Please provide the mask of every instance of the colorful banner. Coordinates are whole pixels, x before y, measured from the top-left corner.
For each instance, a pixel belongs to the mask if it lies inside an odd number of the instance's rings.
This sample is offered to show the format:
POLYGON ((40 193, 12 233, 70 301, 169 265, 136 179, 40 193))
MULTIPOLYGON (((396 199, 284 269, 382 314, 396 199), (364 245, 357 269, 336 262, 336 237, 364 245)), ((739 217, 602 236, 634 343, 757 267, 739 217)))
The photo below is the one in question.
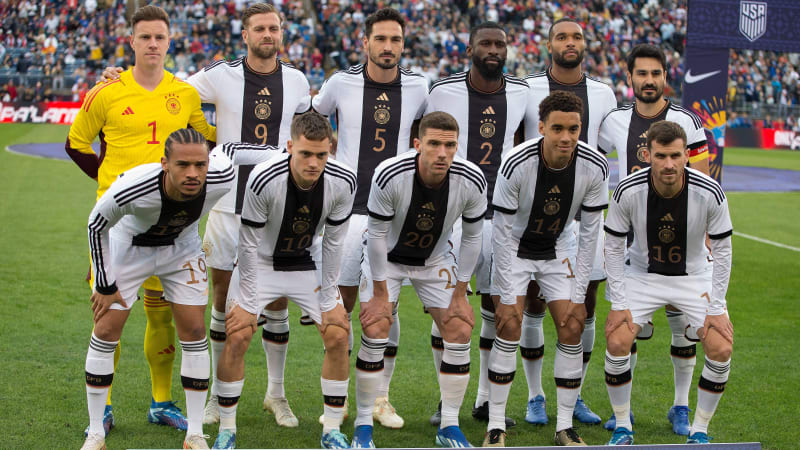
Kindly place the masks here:
POLYGON ((63 124, 72 124, 81 106, 81 102, 45 102, 33 103, 11 102, 0 102, 0 123, 40 123, 63 124))
POLYGON ((691 0, 689 4, 689 19, 687 25, 687 39, 692 46, 711 48, 737 48, 756 49, 786 52, 800 52, 800 43, 796 38, 797 26, 800 21, 800 3, 796 0, 763 0, 759 1, 743 0, 691 0))
POLYGON ((739 147, 769 149, 787 149, 796 150, 800 149, 800 134, 790 130, 764 129, 755 128, 728 128, 725 135, 726 145, 729 147, 739 147))
POLYGON ((683 95, 683 106, 691 110, 701 118, 705 131, 709 148, 710 175, 721 183, 722 173, 723 152, 725 144, 725 125, 727 121, 725 108, 728 74, 728 48, 718 48, 712 49, 687 46, 683 95))

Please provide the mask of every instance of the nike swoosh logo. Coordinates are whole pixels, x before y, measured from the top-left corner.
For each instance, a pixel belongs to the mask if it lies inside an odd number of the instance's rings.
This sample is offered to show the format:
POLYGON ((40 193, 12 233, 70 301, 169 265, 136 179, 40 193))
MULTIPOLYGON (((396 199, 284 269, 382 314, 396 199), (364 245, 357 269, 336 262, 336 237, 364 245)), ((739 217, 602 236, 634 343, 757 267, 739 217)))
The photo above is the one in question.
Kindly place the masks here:
POLYGON ((691 75, 691 68, 685 75, 684 80, 686 84, 692 84, 703 80, 713 76, 721 72, 720 70, 712 71, 714 72, 709 72, 698 75, 691 75))

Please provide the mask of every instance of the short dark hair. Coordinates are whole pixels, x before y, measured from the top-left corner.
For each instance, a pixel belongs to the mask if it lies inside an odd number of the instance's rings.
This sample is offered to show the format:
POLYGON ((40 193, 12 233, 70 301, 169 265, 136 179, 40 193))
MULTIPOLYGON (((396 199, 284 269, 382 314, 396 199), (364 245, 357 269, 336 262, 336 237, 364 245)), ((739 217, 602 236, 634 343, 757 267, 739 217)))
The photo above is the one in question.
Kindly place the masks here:
POLYGON ((326 139, 333 142, 333 134, 331 125, 327 118, 314 111, 310 111, 294 117, 291 124, 290 133, 292 140, 296 141, 302 136, 311 141, 322 141, 326 139))
POLYGON ((581 29, 583 33, 583 28, 577 20, 573 18, 569 17, 564 17, 560 19, 559 19, 553 23, 550 27, 548 31, 548 40, 552 40, 553 34, 553 30, 556 25, 563 22, 569 22, 577 24, 581 29))
POLYGON ((366 33, 367 38, 371 37, 373 25, 379 22, 386 21, 396 21, 400 26, 404 35, 406 22, 402 15, 397 10, 386 7, 388 8, 383 8, 368 16, 365 21, 366 33))
POLYGON ((283 19, 278 9, 274 5, 266 3, 255 3, 244 10, 242 14, 242 24, 245 29, 248 27, 249 21, 252 16, 259 14, 265 14, 272 13, 276 14, 279 19, 279 22, 282 23, 283 19))
POLYGON ((505 29, 499 24, 495 22, 491 21, 487 21, 479 24, 475 26, 470 30, 469 39, 469 45, 472 47, 475 35, 481 30, 484 29, 496 29, 501 31, 505 33, 505 29))
POLYGON ((434 129, 446 131, 452 131, 459 132, 459 127, 458 123, 454 117, 446 112, 437 111, 425 115, 421 120, 419 126, 419 135, 420 139, 425 136, 428 129, 434 129))
POLYGON ((652 58, 658 60, 661 64, 665 72, 667 69, 667 63, 665 53, 658 47, 651 44, 639 44, 634 47, 629 54, 626 61, 627 63, 627 71, 632 74, 634 69, 636 58, 652 58))
POLYGON ((656 142, 662 145, 668 145, 678 139, 681 139, 685 148, 687 141, 686 133, 680 125, 674 122, 665 120, 661 120, 652 124, 647 131, 646 145, 648 150, 652 150, 652 142, 656 142))
POLYGON ((165 141, 165 146, 164 155, 168 160, 174 144, 202 144, 207 147, 207 142, 204 136, 196 130, 192 128, 181 128, 171 133, 165 141))
POLYGON ((581 116, 583 112, 583 102, 579 96, 567 91, 556 91, 543 99, 539 105, 539 120, 545 123, 550 113, 554 111, 569 112, 576 112, 581 116))
POLYGON ((136 10, 131 19, 131 32, 132 34, 136 24, 142 21, 154 21, 159 20, 165 22, 168 29, 170 26, 169 18, 165 10, 157 6, 151 5, 146 5, 136 10))

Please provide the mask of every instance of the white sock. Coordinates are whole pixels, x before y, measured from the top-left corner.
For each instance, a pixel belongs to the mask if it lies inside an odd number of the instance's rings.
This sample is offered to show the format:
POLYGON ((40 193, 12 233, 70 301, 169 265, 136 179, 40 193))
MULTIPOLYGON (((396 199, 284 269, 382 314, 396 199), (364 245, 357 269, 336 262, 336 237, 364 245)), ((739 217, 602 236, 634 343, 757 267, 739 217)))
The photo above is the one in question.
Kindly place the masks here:
POLYGON ((395 303, 395 307, 393 311, 393 322, 390 329, 388 341, 384 354, 384 370, 381 384, 378 389, 377 394, 377 398, 388 397, 389 389, 395 367, 396 356, 398 350, 400 330, 399 317, 397 313, 397 303, 395 303))
POLYGON ((575 405, 578 396, 580 392, 582 365, 582 346, 580 343, 573 345, 564 344, 558 341, 554 364, 554 375, 556 384, 557 402, 558 406, 556 432, 572 427, 572 418, 575 405))
POLYGON ((625 428, 632 431, 632 425, 630 422, 630 402, 632 386, 632 381, 630 365, 630 355, 620 356, 613 356, 606 350, 605 359, 605 374, 607 390, 609 395, 610 402, 615 415, 617 428, 625 428))
POLYGON ((388 339, 375 339, 369 338, 362 334, 361 343, 356 362, 356 388, 357 416, 353 426, 368 425, 373 426, 373 412, 376 395, 383 375, 384 363, 384 352, 388 339))
POLYGON ((470 362, 470 342, 461 344, 444 341, 444 349, 438 378, 442 403, 440 430, 449 426, 459 426, 458 415, 468 386, 470 362))
POLYGON ((696 363, 696 345, 685 337, 685 330, 688 325, 688 321, 684 313, 677 311, 666 311, 668 322, 672 332, 670 353, 673 365, 674 383, 674 406, 688 406, 689 402, 689 393, 691 386, 693 373, 696 363))
POLYGON ((114 353, 119 341, 105 341, 98 338, 92 333, 85 363, 86 390, 89 419, 89 433, 99 434, 101 436, 105 436, 103 425, 104 410, 109 390, 113 380, 114 370, 114 353))
POLYGON ((198 341, 180 341, 182 349, 181 368, 181 378, 186 400, 187 435, 202 434, 204 408, 208 392, 210 369, 209 343, 205 338, 198 341))
POLYGON ((489 392, 489 421, 488 430, 495 429, 505 430, 505 413, 510 389, 515 375, 516 363, 516 352, 520 341, 512 341, 496 337, 490 356, 488 366, 489 392))
POLYGON ((720 362, 711 360, 706 357, 704 366, 698 386, 697 405, 693 422, 691 427, 690 434, 697 432, 707 433, 709 423, 714 414, 723 393, 730 373, 730 359, 724 362, 720 362))
POLYGON ((217 365, 223 351, 226 339, 225 322, 225 311, 217 311, 212 305, 211 314, 211 320, 209 330, 211 357, 211 373, 213 380, 211 387, 211 395, 217 395, 216 386, 217 380, 217 365))
POLYGON ((330 432, 332 430, 339 430, 344 414, 344 405, 347 395, 349 379, 343 380, 332 380, 321 378, 321 385, 324 401, 324 415, 323 434, 330 432))
POLYGON ((546 314, 532 314, 524 311, 523 315, 520 345, 520 351, 522 358, 522 364, 525 374, 529 391, 528 398, 529 401, 539 395, 545 397, 542 385, 541 378, 544 350, 543 320, 546 314))
POLYGON ((488 362, 496 334, 495 313, 481 307, 480 311, 481 317, 481 322, 479 348, 480 362, 477 394, 474 406, 479 407, 488 401, 489 395, 488 366, 488 362))
POLYGON ((236 431, 236 411, 238 406, 238 402, 243 389, 244 378, 240 380, 231 382, 219 381, 219 385, 217 390, 219 402, 220 422, 219 430, 228 429, 236 431))
POLYGON ((289 337, 288 309, 278 311, 264 310, 264 314, 268 321, 263 325, 262 336, 262 346, 265 352, 267 364, 268 382, 267 395, 272 398, 285 398, 284 383, 284 376, 289 337))

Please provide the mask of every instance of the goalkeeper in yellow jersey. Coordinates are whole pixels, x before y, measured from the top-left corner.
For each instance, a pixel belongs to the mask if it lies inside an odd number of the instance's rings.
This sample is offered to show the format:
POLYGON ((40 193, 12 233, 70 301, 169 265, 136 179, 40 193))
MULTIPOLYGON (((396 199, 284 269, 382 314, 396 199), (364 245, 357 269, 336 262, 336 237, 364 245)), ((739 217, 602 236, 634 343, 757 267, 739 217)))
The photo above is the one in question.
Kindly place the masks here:
MULTIPOLYGON (((216 141, 216 129, 207 123, 202 112, 200 97, 193 87, 164 70, 164 59, 170 43, 169 18, 163 9, 153 6, 146 6, 137 10, 131 20, 130 44, 135 54, 135 65, 121 74, 120 79, 95 86, 87 95, 71 129, 65 147, 67 153, 86 174, 98 182, 98 200, 120 173, 142 164, 160 162, 166 139, 173 131, 190 126, 196 129, 210 141, 216 141), (92 150, 91 144, 98 135, 101 143, 99 155, 92 150)), ((152 401, 148 416, 150 422, 171 426, 186 431, 186 419, 171 399, 171 378, 175 351, 174 342, 175 331, 170 306, 162 297, 162 288, 158 278, 152 277, 144 283, 144 307, 147 318, 144 349, 151 373, 152 401)), ((109 397, 102 423, 106 435, 113 426, 114 421, 109 397)))

